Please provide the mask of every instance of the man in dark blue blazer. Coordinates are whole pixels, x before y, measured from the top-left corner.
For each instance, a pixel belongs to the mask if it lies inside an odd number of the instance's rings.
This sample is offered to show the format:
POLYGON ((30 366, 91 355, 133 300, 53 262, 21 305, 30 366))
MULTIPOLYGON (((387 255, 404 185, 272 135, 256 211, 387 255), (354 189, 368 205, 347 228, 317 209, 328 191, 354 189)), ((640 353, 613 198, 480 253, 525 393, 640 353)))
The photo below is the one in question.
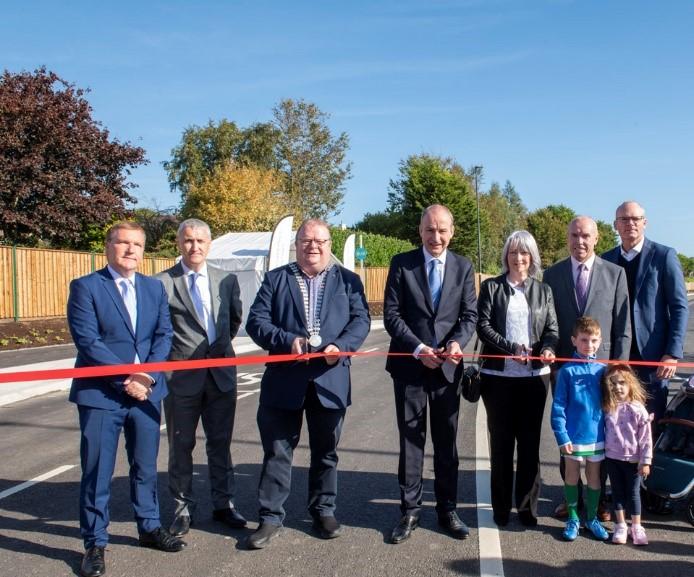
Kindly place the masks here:
MULTIPOLYGON (((104 549, 108 542, 110 486, 115 464, 120 433, 124 430, 130 473, 131 496, 138 528, 140 545, 170 552, 180 551, 186 543, 169 535, 160 525, 156 465, 160 434, 160 415, 161 401, 168 391, 162 373, 136 372, 117 376, 78 378, 73 380, 69 397, 78 407, 81 436, 80 448, 82 471, 80 490, 80 527, 86 551, 79 571, 85 577, 97 577, 105 572, 104 549)), ((172 336, 167 297, 161 282, 135 272, 144 254, 145 232, 137 223, 121 222, 112 226, 107 233, 105 250, 108 264, 106 268, 72 281, 67 308, 68 323, 77 350, 76 367, 100 366, 165 361, 168 357, 172 336)))
POLYGON ((341 527, 334 516, 337 491, 337 447, 347 407, 350 403, 350 358, 336 353, 357 351, 369 333, 370 319, 362 282, 356 274, 336 264, 331 265, 330 234, 327 224, 321 220, 310 219, 301 224, 296 237, 296 262, 267 272, 250 311, 246 325, 247 334, 271 355, 322 352, 326 354, 324 358, 267 364, 261 383, 260 400, 257 418, 264 454, 258 492, 260 525, 247 541, 248 549, 262 549, 279 533, 285 516, 284 503, 289 495, 293 452, 298 443, 305 412, 311 451, 308 509, 314 520, 313 528, 321 538, 330 539, 340 535, 341 527))
POLYGON ((429 405, 431 435, 434 449, 435 497, 439 524, 455 538, 462 539, 468 537, 469 530, 456 513, 458 473, 457 432, 460 397, 459 379, 463 364, 459 358, 451 358, 445 368, 442 354, 459 355, 476 329, 477 310, 473 268, 469 260, 447 249, 454 232, 453 218, 449 209, 441 205, 432 205, 423 212, 419 229, 423 247, 392 258, 385 290, 384 305, 384 325, 391 338, 390 353, 397 353, 387 359, 386 368, 393 378, 400 447, 398 474, 401 502, 401 517, 390 536, 392 544, 404 541, 418 525, 422 501, 422 474, 427 425, 427 405, 429 405), (443 368, 456 370, 444 375, 443 368))
POLYGON ((646 384, 649 395, 646 408, 654 415, 656 421, 663 417, 667 403, 668 381, 675 373, 678 359, 682 359, 689 312, 686 288, 680 262, 674 249, 654 242, 645 237, 646 220, 645 211, 636 201, 626 201, 617 208, 614 225, 621 239, 621 245, 603 254, 604 259, 625 268, 629 294, 632 330, 629 360, 661 362, 666 364, 658 367, 634 366, 641 380, 646 384))

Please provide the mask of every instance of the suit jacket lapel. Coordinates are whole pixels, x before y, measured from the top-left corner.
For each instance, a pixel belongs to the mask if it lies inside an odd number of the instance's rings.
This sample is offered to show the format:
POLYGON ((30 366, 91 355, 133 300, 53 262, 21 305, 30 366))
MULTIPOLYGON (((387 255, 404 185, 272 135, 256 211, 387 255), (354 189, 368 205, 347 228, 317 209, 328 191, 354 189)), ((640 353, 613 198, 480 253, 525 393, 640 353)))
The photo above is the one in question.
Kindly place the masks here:
POLYGON ((220 298, 219 291, 221 279, 218 275, 218 271, 208 266, 208 276, 212 313, 215 326, 217 322, 220 303, 220 298))
POLYGON ((327 273, 323 294, 322 304, 320 312, 320 317, 321 325, 322 327, 329 308, 330 300, 336 289, 337 283, 338 269, 335 264, 327 273))
POLYGON ((288 282, 290 293, 294 302, 294 304, 298 314, 298 318, 302 320, 304 326, 308 331, 308 325, 305 312, 303 296, 298 284, 297 280, 290 267, 287 267, 286 272, 289 277, 288 282))
POLYGON ((449 250, 447 253, 446 262, 444 270, 443 282, 441 292, 441 296, 439 302, 439 307, 443 301, 444 303, 447 296, 453 291, 458 264, 456 260, 452 258, 452 254, 449 250))
POLYGON ((427 305, 431 313, 435 315, 435 312, 431 296, 427 273, 426 261, 424 255, 423 249, 421 248, 417 250, 418 266, 414 268, 415 277, 419 284, 427 305))
POLYGON ((647 270, 654 255, 654 251, 651 242, 645 238, 635 281, 634 294, 634 301, 635 301, 645 278, 645 271, 647 270))
POLYGON ((180 262, 174 266, 172 273, 174 287, 180 300, 191 315, 202 329, 206 330, 198 316, 197 312, 191 298, 188 286, 188 278, 180 262))
MULTIPOLYGON (((135 337, 135 329, 132 325, 131 319, 124 302, 121 294, 113 278, 107 268, 101 270, 101 278, 106 291, 112 299, 119 313, 133 337, 135 337)), ((138 314, 140 314, 140 300, 138 297, 138 314)))
MULTIPOLYGON (((578 305, 576 297, 575 285, 572 262, 570 257, 565 260, 565 273, 560 275, 565 284, 565 292, 571 301, 573 307, 578 315, 582 312, 578 309, 578 305)), ((586 303, 586 307, 590 298, 591 288, 589 285, 588 295, 586 303)), ((592 285, 592 278, 591 283, 592 285)))

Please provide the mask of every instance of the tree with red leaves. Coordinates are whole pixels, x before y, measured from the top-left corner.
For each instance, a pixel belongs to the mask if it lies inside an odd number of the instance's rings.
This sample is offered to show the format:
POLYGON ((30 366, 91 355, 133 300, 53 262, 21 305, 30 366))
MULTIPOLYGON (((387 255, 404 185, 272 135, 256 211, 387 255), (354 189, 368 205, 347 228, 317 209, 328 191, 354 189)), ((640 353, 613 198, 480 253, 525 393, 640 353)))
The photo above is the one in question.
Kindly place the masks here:
POLYGON ((142 148, 110 139, 108 130, 92 118, 92 108, 84 97, 88 90, 79 89, 43 67, 32 72, 11 73, 5 70, 0 80, 0 242, 31 246, 46 246, 66 248, 86 248, 90 232, 126 215, 125 202, 136 202, 128 191, 137 186, 127 180, 133 168, 147 162, 142 148))

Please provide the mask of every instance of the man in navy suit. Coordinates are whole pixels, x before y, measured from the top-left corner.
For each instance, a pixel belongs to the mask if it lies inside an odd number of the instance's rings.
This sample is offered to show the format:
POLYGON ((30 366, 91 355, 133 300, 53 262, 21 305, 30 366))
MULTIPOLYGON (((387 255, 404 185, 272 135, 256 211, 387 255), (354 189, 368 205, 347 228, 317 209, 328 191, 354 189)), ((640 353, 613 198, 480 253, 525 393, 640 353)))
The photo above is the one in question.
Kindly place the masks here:
POLYGON ((313 519, 313 528, 321 538, 330 539, 340 536, 341 528, 334 515, 337 490, 337 448, 347 407, 350 403, 350 358, 336 353, 357 351, 369 333, 370 319, 362 283, 357 275, 338 265, 330 264, 331 250, 330 232, 326 223, 315 218, 303 222, 296 235, 296 262, 267 272, 250 311, 246 325, 248 335, 271 355, 324 352, 324 358, 267 364, 262 380, 257 418, 264 454, 258 492, 260 526, 247 540, 248 549, 262 549, 279 533, 285 516, 284 503, 289 495, 293 452, 299 441, 304 413, 307 421, 311 459, 309 471, 308 509, 313 519))
POLYGON ((678 359, 683 358, 683 347, 689 312, 686 288, 680 262, 674 249, 652 241, 645 237, 646 220, 645 211, 636 201, 626 201, 617 208, 614 225, 621 239, 621 245, 603 254, 603 258, 625 269, 629 294, 632 331, 632 337, 629 360, 649 361, 666 363, 660 367, 634 366, 641 380, 645 383, 649 396, 647 403, 647 410, 654 415, 656 421, 663 417, 667 403, 668 381, 675 373, 678 359))
MULTIPOLYGON (((157 492, 157 455, 159 446, 161 401, 168 391, 162 374, 141 371, 117 376, 74 378, 68 399, 78 405, 81 439, 80 528, 86 550, 79 572, 85 577, 97 577, 105 573, 104 550, 108 541, 110 487, 116 459, 118 440, 123 429, 130 471, 130 488, 140 545, 170 552, 180 551, 186 544, 161 528, 157 492)), ((101 366, 165 361, 168 357, 172 336, 167 297, 161 282, 135 272, 144 254, 145 232, 137 223, 121 222, 112 226, 107 233, 105 250, 108 264, 106 268, 72 281, 67 308, 68 323, 77 351, 75 367, 101 366)))
POLYGON ((459 356, 475 330, 477 313, 473 266, 467 259, 447 249, 454 232, 453 218, 449 209, 441 205, 432 205, 423 212, 419 229, 423 247, 395 256, 392 260, 386 285, 384 301, 384 326, 391 337, 390 352, 400 354, 388 357, 386 368, 393 378, 400 447, 398 474, 401 500, 401 517, 391 535, 391 543, 399 543, 407 539, 418 525, 422 501, 422 474, 427 425, 426 411, 429 404, 431 433, 434 450, 434 461, 436 509, 439 524, 453 537, 463 539, 468 536, 469 530, 456 513, 458 472, 457 433, 460 396, 459 381, 463 363, 452 357, 444 368, 443 354, 459 356))

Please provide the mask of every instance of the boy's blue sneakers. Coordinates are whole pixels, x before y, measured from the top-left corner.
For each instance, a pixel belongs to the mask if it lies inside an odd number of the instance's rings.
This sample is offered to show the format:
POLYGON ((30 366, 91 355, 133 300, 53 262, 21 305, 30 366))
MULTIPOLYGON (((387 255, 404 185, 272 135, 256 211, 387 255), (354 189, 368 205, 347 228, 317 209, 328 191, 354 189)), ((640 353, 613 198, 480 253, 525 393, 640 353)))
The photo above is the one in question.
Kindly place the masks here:
POLYGON ((597 517, 596 517, 589 521, 586 521, 585 525, 588 530, 592 533, 595 539, 603 541, 607 540, 609 536, 607 531, 601 524, 597 517))
POLYGON ((567 541, 573 541, 577 538, 579 531, 579 520, 570 518, 569 519, 566 524, 566 526, 563 532, 563 538, 567 541))

